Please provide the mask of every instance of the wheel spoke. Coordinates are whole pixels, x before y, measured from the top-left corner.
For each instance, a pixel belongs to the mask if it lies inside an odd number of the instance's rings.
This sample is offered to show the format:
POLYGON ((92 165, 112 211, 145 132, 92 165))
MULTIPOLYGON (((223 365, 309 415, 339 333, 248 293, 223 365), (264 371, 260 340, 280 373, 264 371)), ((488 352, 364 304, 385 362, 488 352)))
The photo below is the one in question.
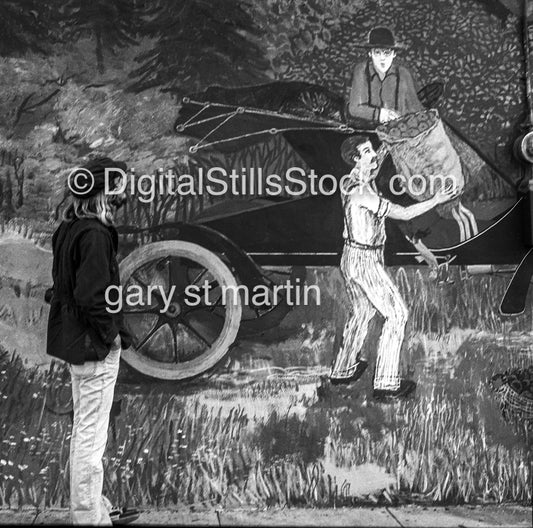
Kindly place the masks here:
MULTIPOLYGON (((209 341, 209 339, 195 328, 194 327, 192 322, 193 320, 198 323, 198 318, 193 319, 191 318, 187 319, 183 318, 180 322, 187 330, 189 332, 207 346, 210 347, 213 343, 209 341)), ((204 327, 203 329, 205 333, 204 329, 206 325, 200 325, 204 327)))
POLYGON ((167 294, 174 285, 175 287, 175 294, 184 291, 188 284, 188 276, 187 272, 188 270, 187 266, 181 263, 182 260, 181 257, 175 258, 177 257, 167 256, 168 276, 168 285, 167 294))
POLYGON ((138 273, 140 270, 140 268, 136 270, 131 274, 131 278, 133 279, 142 286, 147 289, 149 288, 149 286, 146 282, 139 278, 138 273))
POLYGON ((206 274, 208 270, 204 268, 193 280, 191 283, 191 284, 196 285, 201 278, 206 274))
POLYGON ((223 306, 218 302, 212 305, 200 305, 192 307, 187 311, 187 315, 195 316, 199 313, 204 313, 209 314, 210 317, 214 317, 224 320, 225 316, 225 310, 223 306), (218 313, 222 310, 223 313, 218 313))
POLYGON ((160 314, 160 309, 159 307, 156 307, 152 308, 144 308, 137 310, 134 309, 122 310, 123 315, 140 315, 149 314, 153 315, 160 314))
POLYGON ((188 322, 182 319, 181 323, 187 330, 189 332, 202 342, 208 347, 210 347, 212 343, 211 343, 201 334, 188 322))
MULTIPOLYGON (((196 276, 192 281, 188 282, 188 274, 185 275, 186 283, 187 285, 180 290, 179 288, 176 288, 174 295, 174 299, 179 301, 185 299, 185 291, 187 287, 191 285, 198 286, 198 283, 202 277, 208 273, 207 269, 203 268, 196 276)), ((203 291, 202 287, 199 291, 203 291)), ((188 272, 190 268, 188 268, 187 271, 188 272)))
POLYGON ((160 328, 166 324, 167 324, 167 322, 161 319, 159 319, 152 329, 148 332, 144 338, 136 345, 136 348, 139 349, 143 347, 146 343, 160 328))
MULTIPOLYGON (((140 268, 131 273, 131 278, 135 280, 141 286, 146 289, 148 295, 148 290, 156 298, 158 305, 157 309, 158 311, 160 306, 165 305, 162 297, 158 290, 159 289, 150 289, 150 285, 148 284, 142 279, 138 275, 140 268)), ((136 313, 141 313, 140 311, 136 313)))
POLYGON ((212 304, 206 306, 209 311, 212 312, 219 306, 222 300, 222 294, 220 294, 216 301, 214 303, 210 303, 212 304))
POLYGON ((170 327, 172 335, 173 345, 173 358, 175 363, 179 363, 181 358, 181 356, 178 345, 177 330, 177 326, 173 324, 170 327))
POLYGON ((209 282, 208 284, 208 288, 205 288, 210 292, 219 286, 218 282, 215 278, 215 280, 209 282))

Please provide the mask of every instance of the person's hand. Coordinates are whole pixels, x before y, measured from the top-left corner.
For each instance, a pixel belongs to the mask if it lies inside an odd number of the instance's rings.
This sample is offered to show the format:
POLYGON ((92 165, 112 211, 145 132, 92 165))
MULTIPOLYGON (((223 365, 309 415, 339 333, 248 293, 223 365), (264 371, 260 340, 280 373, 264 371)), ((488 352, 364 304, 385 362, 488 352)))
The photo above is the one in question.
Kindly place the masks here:
POLYGON ((459 194, 459 190, 457 186, 451 184, 447 186, 438 190, 433 197, 435 205, 441 204, 449 201, 454 198, 459 194))
POLYGON ((393 110, 392 110, 385 108, 381 108, 379 114, 379 119, 380 123, 383 123, 397 119, 400 117, 400 114, 393 110))

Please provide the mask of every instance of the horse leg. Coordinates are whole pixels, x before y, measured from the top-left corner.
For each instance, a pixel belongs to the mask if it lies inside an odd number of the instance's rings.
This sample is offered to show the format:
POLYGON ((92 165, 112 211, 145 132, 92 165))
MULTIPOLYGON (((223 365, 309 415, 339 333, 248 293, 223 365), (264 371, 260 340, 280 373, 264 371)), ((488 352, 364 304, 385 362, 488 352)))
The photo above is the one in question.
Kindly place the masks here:
POLYGON ((459 212, 458 209, 458 205, 451 210, 453 218, 454 218, 458 225, 460 234, 460 241, 462 242, 466 240, 467 238, 466 230, 465 219, 459 212))
POLYGON ((459 203, 459 208, 462 213, 468 220, 471 227, 472 236, 478 234, 479 230, 478 229, 477 222, 473 213, 460 202, 459 203))

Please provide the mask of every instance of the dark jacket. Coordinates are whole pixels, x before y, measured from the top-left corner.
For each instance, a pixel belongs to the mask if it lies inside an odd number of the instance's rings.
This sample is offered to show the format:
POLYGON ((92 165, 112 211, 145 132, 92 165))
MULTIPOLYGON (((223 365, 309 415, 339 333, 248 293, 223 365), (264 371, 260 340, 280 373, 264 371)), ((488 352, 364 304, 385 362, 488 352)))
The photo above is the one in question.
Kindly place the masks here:
POLYGON ((119 272, 116 256, 118 237, 116 230, 112 227, 107 227, 95 219, 75 219, 70 222, 63 222, 53 235, 53 268, 52 272, 54 285, 50 301, 47 338, 47 354, 61 359, 73 364, 82 364, 86 361, 103 360, 108 354, 115 338, 120 333, 122 348, 128 348, 131 343, 130 336, 124 328, 122 314, 107 311, 106 291, 109 285, 120 285, 119 272))

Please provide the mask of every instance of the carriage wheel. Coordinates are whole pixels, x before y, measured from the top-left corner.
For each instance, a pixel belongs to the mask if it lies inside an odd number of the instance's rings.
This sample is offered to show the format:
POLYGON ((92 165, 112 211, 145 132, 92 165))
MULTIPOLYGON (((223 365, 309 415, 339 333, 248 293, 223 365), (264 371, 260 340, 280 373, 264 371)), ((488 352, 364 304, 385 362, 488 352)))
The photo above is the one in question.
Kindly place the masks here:
POLYGON ((132 336, 132 346, 122 352, 122 357, 132 368, 150 377, 169 380, 182 380, 194 377, 210 369, 224 357, 237 336, 242 309, 239 297, 228 295, 226 304, 223 303, 222 291, 236 288, 237 284, 232 273, 219 257, 197 244, 181 241, 166 241, 152 243, 139 248, 128 255, 120 264, 121 281, 123 288, 123 310, 125 326, 132 336), (143 295, 145 306, 138 305, 139 296, 127 298, 133 291, 143 295), (169 309, 164 309, 165 299, 170 299, 169 309), (157 288, 162 288, 163 294, 157 288))

